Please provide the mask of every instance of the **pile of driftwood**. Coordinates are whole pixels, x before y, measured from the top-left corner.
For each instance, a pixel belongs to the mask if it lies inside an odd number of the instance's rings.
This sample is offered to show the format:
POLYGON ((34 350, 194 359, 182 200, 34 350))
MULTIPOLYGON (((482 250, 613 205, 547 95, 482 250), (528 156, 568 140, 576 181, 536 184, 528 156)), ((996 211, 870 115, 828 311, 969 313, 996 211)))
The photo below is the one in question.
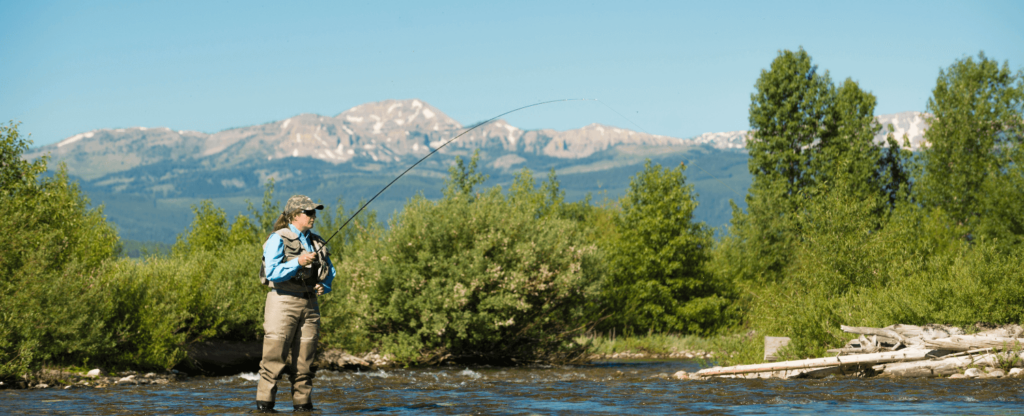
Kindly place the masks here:
MULTIPOLYGON (((827 351, 838 355, 831 357, 728 367, 716 367, 700 370, 689 377, 772 378, 819 378, 835 375, 914 377, 963 376, 996 377, 1020 374, 1024 363, 1024 328, 1018 325, 1011 325, 967 335, 960 328, 941 325, 918 326, 898 324, 883 328, 855 327, 841 326, 844 332, 860 335, 843 347, 827 351), (1009 375, 1002 371, 1006 368, 1011 368, 1009 375)), ((779 338, 765 340, 777 345, 779 338)), ((766 359, 771 359, 770 355, 766 349, 766 359)))

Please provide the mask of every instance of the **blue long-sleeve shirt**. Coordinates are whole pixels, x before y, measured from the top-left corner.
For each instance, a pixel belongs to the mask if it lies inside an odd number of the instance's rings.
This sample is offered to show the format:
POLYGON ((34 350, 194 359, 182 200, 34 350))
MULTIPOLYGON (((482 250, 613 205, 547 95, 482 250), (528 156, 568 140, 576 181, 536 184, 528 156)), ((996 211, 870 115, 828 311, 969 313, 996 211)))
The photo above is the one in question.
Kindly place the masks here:
MULTIPOLYGON (((263 252, 266 276, 269 281, 276 282, 286 281, 294 277, 297 271, 303 267, 298 263, 298 257, 284 263, 284 245, 282 237, 275 233, 270 236, 263 246, 263 252)), ((336 270, 329 257, 324 256, 329 270, 327 277, 320 283, 324 288, 324 293, 328 293, 332 290, 331 285, 336 274, 336 270)), ((289 224, 289 228, 299 236, 299 240, 303 248, 308 252, 314 252, 313 248, 309 240, 309 232, 301 233, 293 225, 289 224)))

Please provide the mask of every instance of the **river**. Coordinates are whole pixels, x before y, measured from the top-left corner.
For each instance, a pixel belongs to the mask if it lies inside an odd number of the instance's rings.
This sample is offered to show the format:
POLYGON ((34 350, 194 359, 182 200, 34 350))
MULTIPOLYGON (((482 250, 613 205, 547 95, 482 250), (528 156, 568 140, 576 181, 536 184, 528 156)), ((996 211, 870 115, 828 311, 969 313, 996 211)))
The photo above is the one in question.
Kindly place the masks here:
MULTIPOLYGON (((320 414, 506 414, 510 415, 553 414, 635 414, 650 415, 673 414, 813 414, 897 412, 903 414, 1024 414, 1024 379, 867 379, 848 377, 813 380, 737 380, 681 381, 668 378, 677 370, 698 371, 698 362, 675 360, 597 362, 587 366, 507 368, 483 367, 436 367, 364 372, 319 372, 315 381, 314 404, 320 414)), ((223 377, 193 377, 171 384, 88 388, 17 390, 0 390, 0 414, 61 415, 86 414, 108 415, 129 414, 242 414, 253 413, 256 377, 252 372, 223 377)), ((279 391, 278 410, 291 413, 287 382, 279 391)))

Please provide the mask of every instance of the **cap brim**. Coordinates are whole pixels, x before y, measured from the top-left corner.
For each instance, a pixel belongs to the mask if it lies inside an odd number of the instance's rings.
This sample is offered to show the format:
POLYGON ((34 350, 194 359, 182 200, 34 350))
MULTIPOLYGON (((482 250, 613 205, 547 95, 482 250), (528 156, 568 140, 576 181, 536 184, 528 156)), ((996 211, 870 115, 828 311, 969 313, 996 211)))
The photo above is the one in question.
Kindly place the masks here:
POLYGON ((313 208, 317 210, 322 210, 324 209, 324 205, 321 204, 316 206, 313 208))

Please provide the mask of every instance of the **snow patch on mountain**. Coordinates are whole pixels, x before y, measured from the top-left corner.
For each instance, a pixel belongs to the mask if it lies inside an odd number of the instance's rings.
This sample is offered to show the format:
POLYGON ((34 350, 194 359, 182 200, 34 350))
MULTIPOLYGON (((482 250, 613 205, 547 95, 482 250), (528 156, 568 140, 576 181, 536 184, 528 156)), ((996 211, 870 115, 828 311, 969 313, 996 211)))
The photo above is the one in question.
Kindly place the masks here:
POLYGON ((691 139, 695 144, 707 144, 717 149, 744 149, 746 144, 747 136, 749 132, 745 130, 737 131, 713 133, 711 132, 702 134, 691 139))
POLYGON ((66 145, 74 143, 84 138, 85 134, 80 133, 70 137, 58 143, 57 144, 57 148, 62 147, 66 145))
POLYGON ((901 146, 903 146, 903 136, 906 135, 910 144, 911 150, 917 150, 928 145, 924 137, 924 133, 928 126, 927 118, 931 115, 921 112, 912 111, 878 116, 876 118, 882 128, 881 132, 875 136, 874 140, 876 144, 887 145, 886 137, 889 132, 888 125, 893 124, 893 135, 897 142, 901 146))

